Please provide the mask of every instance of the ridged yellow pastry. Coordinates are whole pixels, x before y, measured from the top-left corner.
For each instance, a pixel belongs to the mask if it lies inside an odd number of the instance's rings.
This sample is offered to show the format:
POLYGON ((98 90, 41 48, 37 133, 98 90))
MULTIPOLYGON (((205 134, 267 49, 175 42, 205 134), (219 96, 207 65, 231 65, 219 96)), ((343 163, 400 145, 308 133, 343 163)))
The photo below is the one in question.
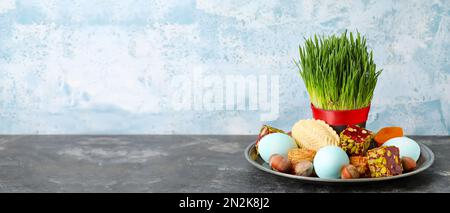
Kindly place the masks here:
POLYGON ((316 151, 303 148, 293 148, 295 149, 290 149, 288 153, 288 158, 291 162, 293 166, 294 165, 303 160, 307 160, 311 162, 313 162, 314 157, 316 153, 316 151))
POLYGON ((328 124, 321 120, 309 119, 305 120, 300 120, 293 126, 292 131, 292 136, 295 140, 299 147, 317 151, 321 148, 328 145, 333 145, 338 146, 340 141, 339 136, 328 124))

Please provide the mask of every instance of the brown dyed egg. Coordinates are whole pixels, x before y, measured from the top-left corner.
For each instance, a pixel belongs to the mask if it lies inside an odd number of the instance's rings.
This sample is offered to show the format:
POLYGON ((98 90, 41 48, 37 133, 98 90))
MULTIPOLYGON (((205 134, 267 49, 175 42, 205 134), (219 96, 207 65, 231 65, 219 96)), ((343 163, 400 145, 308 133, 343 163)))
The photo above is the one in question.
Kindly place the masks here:
POLYGON ((271 156, 269 160, 269 165, 270 163, 271 168, 277 171, 285 173, 290 173, 291 169, 292 171, 292 166, 291 162, 287 158, 283 156, 278 154, 275 154, 271 156))
POLYGON ((354 166, 350 164, 351 165, 346 165, 342 167, 341 172, 341 178, 344 179, 355 179, 360 177, 360 174, 357 168, 354 166))
POLYGON ((307 160, 302 160, 295 164, 294 170, 294 174, 300 176, 307 176, 307 177, 312 175, 313 171, 313 166, 312 162, 311 162, 307 160))
POLYGON ((409 157, 404 157, 401 159, 403 170, 406 171, 411 171, 415 169, 417 165, 416 166, 416 161, 413 159, 409 157))

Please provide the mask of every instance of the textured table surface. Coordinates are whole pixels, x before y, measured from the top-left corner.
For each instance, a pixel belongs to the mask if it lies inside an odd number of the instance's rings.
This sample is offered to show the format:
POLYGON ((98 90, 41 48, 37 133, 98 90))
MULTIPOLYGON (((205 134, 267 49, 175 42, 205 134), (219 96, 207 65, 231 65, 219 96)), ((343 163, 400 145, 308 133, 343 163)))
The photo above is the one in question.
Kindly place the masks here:
POLYGON ((435 162, 431 168, 424 172, 412 177, 385 182, 353 185, 320 185, 301 182, 265 173, 251 166, 244 158, 244 148, 254 140, 255 136, 0 136, 0 192, 450 192, 450 137, 412 137, 429 146, 435 154, 435 162))

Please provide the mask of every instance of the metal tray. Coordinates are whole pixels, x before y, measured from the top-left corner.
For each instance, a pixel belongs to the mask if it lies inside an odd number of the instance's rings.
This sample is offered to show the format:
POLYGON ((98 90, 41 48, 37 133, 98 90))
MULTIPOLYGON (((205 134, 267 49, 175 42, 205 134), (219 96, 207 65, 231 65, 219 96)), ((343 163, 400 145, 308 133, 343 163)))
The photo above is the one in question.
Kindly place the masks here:
POLYGON ((245 157, 250 164, 263 171, 269 173, 287 178, 296 179, 300 181, 320 183, 356 183, 367 182, 384 181, 402 178, 414 175, 424 171, 432 165, 434 161, 434 155, 432 151, 425 145, 419 142, 416 142, 420 145, 421 152, 420 156, 417 162, 417 168, 413 171, 399 175, 395 176, 378 178, 370 178, 348 179, 329 179, 314 177, 308 177, 298 176, 290 174, 282 173, 271 169, 269 165, 263 161, 261 157, 257 153, 255 147, 255 143, 250 144, 245 150, 245 157))

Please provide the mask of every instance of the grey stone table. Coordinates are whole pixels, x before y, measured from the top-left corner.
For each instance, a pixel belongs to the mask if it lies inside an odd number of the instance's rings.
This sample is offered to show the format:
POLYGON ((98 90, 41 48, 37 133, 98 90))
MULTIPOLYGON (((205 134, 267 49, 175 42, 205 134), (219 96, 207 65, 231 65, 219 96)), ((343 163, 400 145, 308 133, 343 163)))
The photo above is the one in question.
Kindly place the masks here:
POLYGON ((434 165, 429 170, 409 178, 377 183, 352 185, 322 185, 305 183, 265 173, 252 167, 245 159, 243 154, 245 147, 253 141, 256 136, 62 136, 0 136, 0 192, 450 192, 450 137, 412 137, 432 148, 436 158, 434 165))

